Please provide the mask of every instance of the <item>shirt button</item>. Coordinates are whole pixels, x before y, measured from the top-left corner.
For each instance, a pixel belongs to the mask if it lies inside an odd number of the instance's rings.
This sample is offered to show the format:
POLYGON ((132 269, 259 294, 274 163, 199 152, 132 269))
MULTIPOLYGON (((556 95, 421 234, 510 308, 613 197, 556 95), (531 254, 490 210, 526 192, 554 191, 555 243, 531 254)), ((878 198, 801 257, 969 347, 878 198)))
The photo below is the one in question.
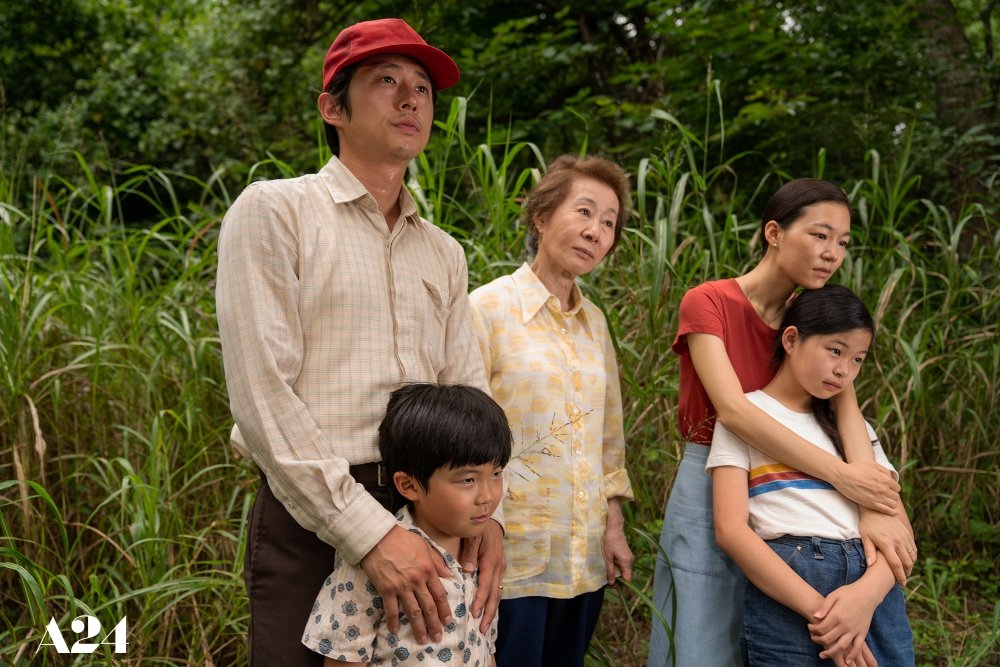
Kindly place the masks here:
POLYGON ((566 328, 560 328, 560 330, 559 330, 562 335, 565 335, 567 332, 566 328))
POLYGON ((578 409, 580 408, 574 407, 572 412, 574 413, 572 414, 579 414, 580 410, 578 409))
POLYGON ((583 499, 585 495, 584 490, 583 492, 582 490, 577 493, 578 498, 583 499))

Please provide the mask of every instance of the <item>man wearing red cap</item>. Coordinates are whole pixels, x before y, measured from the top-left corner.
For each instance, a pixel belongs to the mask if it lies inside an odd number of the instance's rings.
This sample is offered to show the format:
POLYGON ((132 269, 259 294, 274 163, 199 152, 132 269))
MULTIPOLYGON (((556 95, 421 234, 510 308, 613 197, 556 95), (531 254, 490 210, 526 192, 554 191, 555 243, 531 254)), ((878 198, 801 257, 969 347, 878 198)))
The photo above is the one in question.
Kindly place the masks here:
MULTIPOLYGON (((407 382, 462 383, 487 388, 470 321, 465 258, 460 244, 419 216, 413 198, 402 183, 409 162, 425 148, 432 125, 434 92, 457 83, 460 71, 448 55, 430 46, 401 19, 383 19, 355 24, 339 33, 327 53, 318 105, 333 156, 318 174, 250 184, 227 212, 220 233, 217 306, 227 385, 235 423, 231 440, 238 454, 252 459, 261 472, 261 483, 248 524, 245 573, 250 605, 250 665, 318 665, 323 659, 299 643, 316 594, 333 565, 335 549, 350 563, 360 563, 382 597, 391 631, 404 610, 417 640, 438 640, 451 612, 439 576, 450 577, 450 571, 422 538, 397 526, 385 478, 378 460, 377 429, 391 391, 407 382)), ((480 569, 479 590, 472 611, 486 629, 497 608, 503 563, 500 525, 494 521, 479 545, 463 545, 462 566, 480 569)))

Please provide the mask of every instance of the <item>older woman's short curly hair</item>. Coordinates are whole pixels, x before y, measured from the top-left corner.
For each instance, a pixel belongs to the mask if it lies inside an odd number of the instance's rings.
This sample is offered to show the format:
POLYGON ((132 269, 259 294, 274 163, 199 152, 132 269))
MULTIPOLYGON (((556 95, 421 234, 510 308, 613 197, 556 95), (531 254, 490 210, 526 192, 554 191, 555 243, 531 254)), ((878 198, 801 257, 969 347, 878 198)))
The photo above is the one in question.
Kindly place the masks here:
POLYGON ((522 210, 522 222, 529 227, 527 246, 529 255, 534 256, 538 248, 538 233, 535 223, 538 219, 544 220, 553 213, 566 198, 575 179, 582 177, 588 177, 608 186, 617 196, 619 207, 615 223, 614 238, 609 254, 614 250, 618 243, 629 213, 630 185, 628 177, 620 166, 606 159, 595 156, 576 157, 571 155, 563 155, 552 162, 548 167, 546 172, 529 194, 522 210))

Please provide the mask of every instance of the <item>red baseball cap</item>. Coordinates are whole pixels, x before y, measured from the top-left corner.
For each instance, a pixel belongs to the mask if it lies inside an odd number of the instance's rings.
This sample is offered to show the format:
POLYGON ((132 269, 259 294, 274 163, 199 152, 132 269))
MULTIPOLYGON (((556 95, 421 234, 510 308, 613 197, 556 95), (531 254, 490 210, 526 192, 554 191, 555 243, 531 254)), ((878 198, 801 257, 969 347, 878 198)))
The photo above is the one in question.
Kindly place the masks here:
POLYGON ((455 62, 444 52, 427 44, 404 20, 396 18, 388 18, 357 23, 339 32, 328 51, 323 65, 323 89, 326 90, 335 74, 343 68, 366 58, 382 53, 395 53, 411 57, 424 67, 436 89, 444 89, 455 85, 460 77, 460 72, 455 62))

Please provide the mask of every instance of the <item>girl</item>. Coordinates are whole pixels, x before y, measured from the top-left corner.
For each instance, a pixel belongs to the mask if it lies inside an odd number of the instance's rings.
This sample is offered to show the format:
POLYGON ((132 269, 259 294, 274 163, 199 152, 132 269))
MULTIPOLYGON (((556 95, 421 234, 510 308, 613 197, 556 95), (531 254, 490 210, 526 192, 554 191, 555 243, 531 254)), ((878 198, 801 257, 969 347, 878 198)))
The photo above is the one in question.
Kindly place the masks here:
MULTIPOLYGON (((774 461, 718 423, 715 430, 706 468, 712 471, 716 538, 718 543, 750 579, 745 592, 741 648, 745 665, 810 665, 849 664, 860 651, 863 664, 887 667, 914 665, 912 636, 905 612, 902 592, 884 558, 866 568, 860 537, 858 507, 829 484, 774 461)), ((830 400, 852 385, 875 336, 872 318, 860 299, 845 287, 831 285, 804 292, 791 303, 782 321, 774 350, 775 376, 763 389, 746 394, 751 402, 816 447, 842 457, 841 438, 830 400)), ((871 427, 866 425, 878 464, 892 470, 871 427)))
MULTIPOLYGON (((666 510, 660 541, 665 557, 657 560, 652 599, 666 622, 654 615, 648 667, 703 665, 730 667, 740 664, 738 633, 741 621, 743 574, 716 545, 712 520, 712 481, 704 470, 716 418, 744 440, 775 459, 830 483, 854 502, 894 515, 898 501, 898 485, 874 460, 852 386, 835 398, 848 463, 812 446, 747 400, 743 393, 762 388, 774 375, 770 363, 777 326, 796 288, 821 288, 842 263, 851 234, 851 210, 847 196, 837 184, 815 179, 796 179, 782 186, 766 204, 760 225, 765 255, 751 271, 736 278, 708 282, 687 291, 680 305, 680 326, 672 348, 680 357, 679 427, 686 445, 666 510)), ((898 581, 905 580, 916 553, 911 531, 895 516, 869 511, 862 513, 862 534, 869 563, 876 562, 875 546, 892 567, 898 581)))

